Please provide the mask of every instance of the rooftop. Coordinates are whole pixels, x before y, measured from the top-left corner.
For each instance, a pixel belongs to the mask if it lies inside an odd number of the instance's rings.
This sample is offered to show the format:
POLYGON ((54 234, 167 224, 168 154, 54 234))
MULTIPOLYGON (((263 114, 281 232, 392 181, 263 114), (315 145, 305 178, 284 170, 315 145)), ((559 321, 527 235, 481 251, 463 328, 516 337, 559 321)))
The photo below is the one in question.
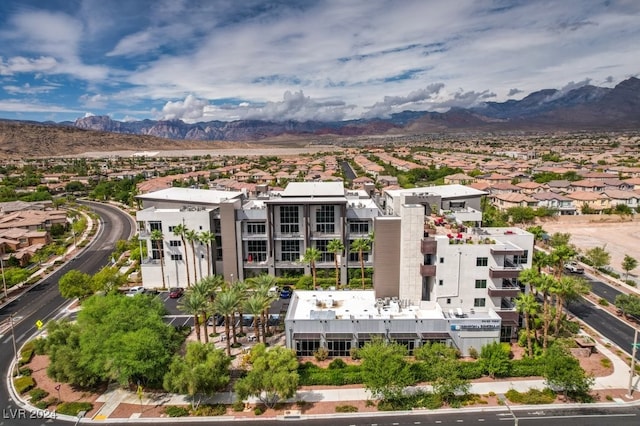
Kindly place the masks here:
POLYGON ((282 193, 282 197, 345 197, 345 192, 343 182, 290 182, 282 193))
POLYGON ((441 185, 426 187, 413 188, 409 189, 388 190, 384 191, 392 197, 397 197, 402 195, 423 194, 427 194, 438 195, 444 198, 446 198, 476 196, 486 195, 487 191, 481 191, 465 185, 452 184, 450 185, 441 185))
POLYGON ((224 201, 240 197, 243 193, 239 191, 223 191, 200 189, 173 187, 145 194, 139 195, 135 198, 146 200, 166 200, 176 202, 187 202, 209 204, 218 204, 224 201))

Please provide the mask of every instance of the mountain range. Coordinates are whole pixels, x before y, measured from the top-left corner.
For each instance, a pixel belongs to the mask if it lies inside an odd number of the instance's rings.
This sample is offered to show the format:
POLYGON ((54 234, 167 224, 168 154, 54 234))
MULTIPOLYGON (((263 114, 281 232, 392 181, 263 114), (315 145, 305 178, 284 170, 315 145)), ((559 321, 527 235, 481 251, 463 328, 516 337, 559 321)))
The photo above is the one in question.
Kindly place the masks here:
POLYGON ((350 136, 392 133, 472 130, 476 131, 545 130, 629 130, 640 129, 640 79, 632 77, 610 88, 587 85, 567 91, 546 89, 534 92, 520 100, 508 100, 504 102, 486 102, 474 108, 453 108, 446 112, 409 111, 393 114, 388 118, 365 119, 329 122, 313 121, 281 121, 241 120, 229 122, 218 121, 187 123, 180 120, 161 121, 149 120, 122 122, 113 120, 107 116, 91 116, 77 119, 74 123, 62 123, 82 129, 124 134, 147 135, 170 139, 202 141, 213 140, 240 141, 256 140, 283 135, 329 135, 350 136))

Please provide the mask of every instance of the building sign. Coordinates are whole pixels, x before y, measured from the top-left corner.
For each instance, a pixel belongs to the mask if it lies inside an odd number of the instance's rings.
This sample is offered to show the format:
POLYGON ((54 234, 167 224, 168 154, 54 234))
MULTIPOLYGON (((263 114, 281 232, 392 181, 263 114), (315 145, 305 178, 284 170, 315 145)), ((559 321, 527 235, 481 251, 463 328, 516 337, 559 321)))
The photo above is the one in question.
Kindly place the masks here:
POLYGON ((478 330, 476 331, 495 330, 500 329, 501 325, 501 319, 485 319, 487 320, 466 321, 462 323, 458 324, 451 324, 450 329, 453 331, 471 331, 478 330))

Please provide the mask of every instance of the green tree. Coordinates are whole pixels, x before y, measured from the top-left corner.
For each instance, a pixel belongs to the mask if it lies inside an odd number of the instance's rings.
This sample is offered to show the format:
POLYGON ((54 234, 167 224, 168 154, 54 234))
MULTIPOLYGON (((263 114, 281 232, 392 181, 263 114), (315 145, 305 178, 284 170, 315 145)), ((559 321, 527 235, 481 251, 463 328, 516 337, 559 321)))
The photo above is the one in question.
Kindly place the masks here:
POLYGON ((215 348, 212 344, 204 344, 197 342, 191 342, 187 344, 185 357, 174 356, 168 371, 164 377, 163 388, 169 392, 175 392, 189 395, 193 409, 197 408, 201 401, 201 396, 212 396, 215 392, 223 390, 230 383, 230 370, 231 358, 225 355, 223 351, 215 348))
POLYGON ((432 384, 434 393, 440 397, 444 402, 451 403, 456 397, 466 395, 469 393, 470 385, 469 381, 461 376, 457 362, 451 360, 447 360, 436 367, 436 378, 432 384))
POLYGON ((161 230, 156 229, 152 231, 150 236, 151 240, 155 246, 156 250, 158 253, 160 262, 162 281, 162 290, 166 289, 166 285, 164 267, 164 236, 161 230))
POLYGON ((251 396, 256 397, 269 408, 273 408, 279 400, 293 397, 296 392, 299 380, 297 359, 294 352, 281 346, 275 346, 267 349, 266 344, 260 343, 252 348, 249 358, 250 369, 245 376, 236 382, 235 389, 239 398, 243 400, 251 396))
POLYGON ((336 289, 340 289, 340 270, 338 260, 339 256, 341 256, 345 248, 345 247, 342 241, 338 239, 332 239, 327 245, 327 250, 333 254, 334 258, 334 263, 336 279, 336 289))
POLYGON ((313 281, 313 286, 315 290, 317 285, 316 262, 321 259, 322 252, 314 247, 308 247, 305 251, 303 256, 302 261, 309 264, 311 269, 313 281))
POLYGON ((586 373, 580 366, 578 360, 574 358, 566 348, 557 343, 551 346, 544 356, 544 370, 543 375, 547 386, 556 391, 564 392, 568 397, 573 399, 587 395, 594 383, 594 378, 586 373))
POLYGON ((268 309, 273 301, 277 300, 277 294, 271 291, 276 286, 277 280, 274 276, 266 274, 262 274, 255 277, 248 279, 247 282, 255 291, 263 297, 264 308, 261 314, 261 323, 263 342, 266 343, 266 328, 268 321, 268 309))
POLYGON ((371 251, 371 239, 367 238, 359 238, 351 242, 350 251, 358 254, 359 263, 360 263, 361 274, 362 288, 365 289, 365 276, 364 253, 371 251))
POLYGON ((91 286, 94 291, 101 291, 108 293, 116 292, 119 288, 127 283, 127 277, 121 273, 120 274, 119 268, 110 266, 105 266, 91 278, 91 286))
POLYGON ((482 347, 480 355, 480 361, 485 371, 491 378, 500 377, 504 377, 508 375, 510 368, 510 363, 511 351, 509 345, 498 342, 492 343, 482 347))
POLYGON ((556 309, 554 325, 554 334, 558 336, 560 328, 560 322, 562 318, 562 315, 564 304, 577 299, 581 296, 590 293, 590 286, 584 279, 570 276, 564 276, 556 280, 552 292, 555 296, 556 301, 555 304, 556 309))
POLYGON ((178 308, 180 311, 193 316, 194 324, 194 328, 196 332, 197 341, 200 342, 201 340, 200 314, 206 309, 207 301, 203 295, 197 292, 190 291, 178 302, 178 308))
POLYGON ((4 279, 6 282, 8 289, 28 279, 29 275, 29 271, 18 267, 6 267, 5 263, 4 275, 4 279))
POLYGON ((538 311, 540 306, 535 297, 532 293, 520 293, 515 301, 518 312, 522 314, 524 318, 524 324, 527 341, 527 352, 529 357, 533 359, 532 329, 531 331, 532 320, 531 322, 533 316, 534 318, 538 311))
POLYGON ((71 270, 63 275, 58 282, 59 291, 62 296, 67 299, 72 299, 76 298, 83 299, 94 293, 92 285, 92 277, 89 275, 77 270, 71 270))
POLYGON ((178 224, 173 229, 173 234, 180 237, 182 246, 184 250, 184 258, 187 280, 187 287, 189 288, 191 285, 191 281, 188 260, 186 242, 186 232, 188 231, 187 227, 183 224, 178 224))
MULTIPOLYGON (((206 344, 209 340, 207 325, 208 318, 211 313, 213 306, 213 302, 215 298, 215 291, 219 284, 219 278, 214 278, 216 276, 208 275, 195 283, 192 288, 192 292, 201 296, 204 301, 205 302, 200 304, 200 314, 202 317, 202 322, 204 338, 206 344)), ((214 322, 214 334, 215 332, 215 320, 214 322)))
POLYGON ((621 264, 622 269, 625 271, 625 281, 628 280, 629 272, 637 267, 638 263, 638 261, 634 258, 627 254, 625 254, 624 258, 621 264))
POLYGON ((201 244, 205 245, 206 249, 207 257, 207 275, 211 275, 213 273, 212 269, 211 244, 215 242, 216 238, 215 234, 209 231, 204 231, 198 234, 198 239, 201 244))
POLYGON ((260 341, 260 322, 261 315, 265 308, 265 299, 264 295, 257 292, 254 292, 247 297, 243 302, 243 311, 253 316, 253 321, 254 333, 258 341, 260 341))
POLYGON ((377 339, 365 344, 358 352, 362 359, 361 367, 363 384, 374 396, 387 400, 391 400, 396 399, 402 395, 402 392, 405 387, 411 385, 414 381, 409 365, 405 358, 407 351, 405 346, 395 343, 387 343, 377 339))
POLYGON ((596 270, 598 270, 610 264, 610 254, 606 250, 606 245, 601 247, 594 247, 590 249, 585 252, 585 256, 596 270))
POLYGON ((231 356, 230 328, 230 324, 232 320, 232 317, 236 311, 239 303, 239 297, 236 292, 228 288, 227 288, 217 294, 214 303, 214 311, 224 316, 224 319, 227 355, 231 356))
POLYGON ((636 316, 640 317, 640 297, 636 295, 632 294, 618 294, 615 299, 615 305, 623 314, 628 315, 636 316))
POLYGON ((530 207, 517 206, 513 207, 507 209, 507 213, 511 218, 513 223, 529 223, 533 221, 536 217, 536 213, 534 209, 530 207))
MULTIPOLYGON (((185 231, 185 239, 189 242, 191 249, 192 258, 194 274, 194 281, 198 281, 197 275, 197 271, 196 262, 197 256, 195 246, 195 242, 199 241, 199 237, 197 231, 189 229, 185 231)), ((185 250, 186 252, 186 247, 185 250)))

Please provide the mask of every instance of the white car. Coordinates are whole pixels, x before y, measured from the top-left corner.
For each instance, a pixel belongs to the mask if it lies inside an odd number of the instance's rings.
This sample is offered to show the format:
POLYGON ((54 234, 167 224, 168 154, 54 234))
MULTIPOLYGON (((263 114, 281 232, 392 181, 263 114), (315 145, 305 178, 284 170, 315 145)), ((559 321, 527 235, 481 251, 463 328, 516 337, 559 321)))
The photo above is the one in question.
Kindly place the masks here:
POLYGON ((142 286, 134 286, 127 290, 128 291, 124 294, 127 295, 125 296, 132 297, 139 294, 143 294, 145 291, 144 287, 142 286))

